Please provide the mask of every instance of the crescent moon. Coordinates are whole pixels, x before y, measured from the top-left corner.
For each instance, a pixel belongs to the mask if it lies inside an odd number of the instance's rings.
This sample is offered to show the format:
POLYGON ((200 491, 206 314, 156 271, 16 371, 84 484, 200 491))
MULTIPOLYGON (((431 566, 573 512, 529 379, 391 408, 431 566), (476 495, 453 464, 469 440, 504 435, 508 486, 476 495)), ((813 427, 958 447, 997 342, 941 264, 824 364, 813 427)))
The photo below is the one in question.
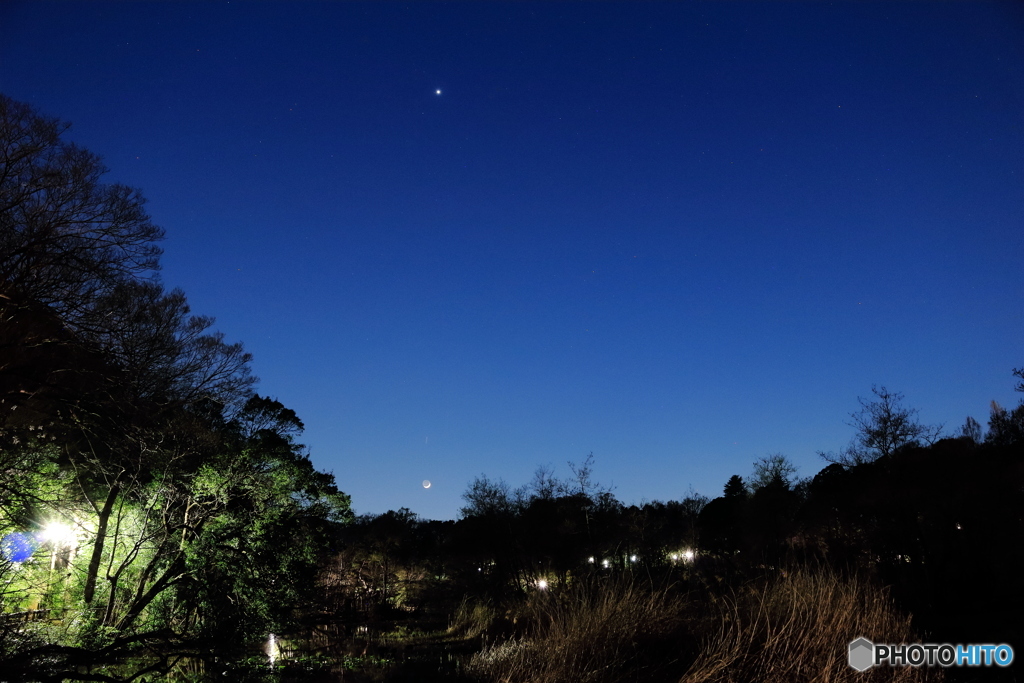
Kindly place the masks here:
POLYGON ((421 483, 424 489, 428 489, 431 487, 431 483, 429 480, 425 480, 421 483))

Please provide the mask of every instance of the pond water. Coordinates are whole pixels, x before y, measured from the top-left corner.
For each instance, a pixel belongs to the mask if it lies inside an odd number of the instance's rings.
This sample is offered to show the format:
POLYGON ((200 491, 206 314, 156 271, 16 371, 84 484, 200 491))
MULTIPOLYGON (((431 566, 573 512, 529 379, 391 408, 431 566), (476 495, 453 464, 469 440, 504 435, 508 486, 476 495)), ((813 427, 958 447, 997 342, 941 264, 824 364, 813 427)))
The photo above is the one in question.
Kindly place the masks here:
POLYGON ((164 657, 141 657, 118 664, 80 668, 80 674, 91 673, 138 681, 170 681, 178 683, 204 683, 208 681, 270 682, 289 681, 314 683, 340 681, 379 681, 398 671, 414 675, 416 680, 444 680, 458 668, 461 656, 453 654, 445 643, 415 637, 403 631, 381 631, 359 626, 353 634, 337 624, 319 624, 298 633, 279 635, 270 633, 262 644, 236 656, 219 656, 171 655, 164 657))

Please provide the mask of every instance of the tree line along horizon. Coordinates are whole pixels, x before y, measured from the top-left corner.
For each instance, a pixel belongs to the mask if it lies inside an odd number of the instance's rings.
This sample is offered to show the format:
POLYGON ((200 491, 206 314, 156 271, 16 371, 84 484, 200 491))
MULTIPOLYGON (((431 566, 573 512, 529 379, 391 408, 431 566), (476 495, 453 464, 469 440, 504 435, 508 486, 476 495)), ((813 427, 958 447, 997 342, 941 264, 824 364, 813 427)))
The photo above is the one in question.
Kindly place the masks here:
MULTIPOLYGON (((166 289, 157 276, 163 230, 152 223, 139 190, 101 181, 106 170, 98 156, 64 139, 69 125, 0 94, 0 602, 0 663, 9 671, 63 671, 82 662, 116 658, 135 648, 182 643, 249 643, 294 626, 309 613, 330 609, 349 617, 430 599, 439 589, 499 593, 567 583, 586 572, 664 570, 702 564, 721 572, 811 558, 848 567, 869 567, 890 583, 908 586, 907 603, 939 615, 943 581, 976 580, 1005 587, 1011 604, 1021 606, 1021 591, 1010 578, 1024 566, 1019 548, 999 550, 1001 537, 1022 538, 1024 499, 1024 403, 1009 411, 993 403, 986 431, 971 417, 954 437, 921 423, 899 393, 877 386, 853 416, 856 439, 841 451, 821 454, 829 464, 814 477, 797 480, 792 462, 780 454, 760 458, 747 481, 734 474, 716 499, 690 494, 681 500, 626 506, 594 481, 592 455, 561 480, 546 466, 518 490, 482 475, 469 484, 458 521, 424 521, 407 509, 357 517, 332 474, 318 471, 298 439, 304 425, 291 409, 256 392, 250 354, 212 328, 213 318, 193 314, 181 289, 166 289), (983 575, 962 557, 990 558, 983 575), (51 616, 45 623, 28 618, 44 610, 51 616)), ((1017 389, 1024 392, 1024 369, 1016 369, 1017 389)), ((999 611, 985 602, 986 616, 999 611)))

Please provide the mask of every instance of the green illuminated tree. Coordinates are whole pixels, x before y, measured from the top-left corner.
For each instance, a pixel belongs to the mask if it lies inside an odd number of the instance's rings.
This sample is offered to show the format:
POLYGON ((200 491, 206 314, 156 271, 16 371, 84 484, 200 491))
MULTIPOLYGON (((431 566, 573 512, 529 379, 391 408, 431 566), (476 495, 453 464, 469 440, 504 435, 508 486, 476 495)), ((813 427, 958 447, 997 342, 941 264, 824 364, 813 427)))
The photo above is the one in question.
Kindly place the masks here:
POLYGON ((83 663, 116 656, 127 648, 158 638, 167 643, 202 635, 229 637, 239 644, 291 620, 296 606, 313 604, 314 574, 342 524, 351 517, 349 500, 329 474, 317 471, 296 439, 303 427, 295 413, 272 399, 252 395, 251 355, 210 328, 214 319, 192 314, 181 290, 166 291, 153 278, 163 231, 151 224, 138 191, 99 182, 105 170, 96 156, 61 139, 68 126, 0 95, 0 535, 30 541, 49 520, 62 520, 77 528, 72 541, 47 543, 16 561, 1 561, 0 612, 51 607, 60 627, 0 620, 0 670, 14 679, 61 680, 83 663))

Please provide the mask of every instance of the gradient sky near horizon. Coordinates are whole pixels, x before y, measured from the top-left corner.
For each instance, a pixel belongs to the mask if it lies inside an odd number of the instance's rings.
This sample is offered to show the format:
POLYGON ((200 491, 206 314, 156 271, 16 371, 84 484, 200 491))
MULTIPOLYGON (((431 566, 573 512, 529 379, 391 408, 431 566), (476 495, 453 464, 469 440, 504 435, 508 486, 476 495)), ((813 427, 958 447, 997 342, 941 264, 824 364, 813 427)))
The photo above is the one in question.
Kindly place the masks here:
POLYGON ((217 328, 252 351, 261 391, 298 411, 315 465, 333 472, 359 514, 407 507, 428 518, 454 518, 468 484, 479 473, 522 485, 540 464, 569 475, 566 463, 594 454, 595 477, 626 503, 683 498, 691 489, 714 498, 731 474, 748 475, 756 458, 782 452, 808 477, 825 465, 815 453, 845 447, 854 432, 845 422, 874 384, 902 392, 924 421, 956 430, 968 414, 985 423, 991 399, 1016 406, 1012 368, 1024 366, 1024 6, 1020 3, 496 3, 10 2, 0 3, 0 92, 74 124, 67 137, 104 157, 108 180, 142 188, 153 220, 167 230, 162 279, 186 292, 195 312, 217 317, 217 328))

